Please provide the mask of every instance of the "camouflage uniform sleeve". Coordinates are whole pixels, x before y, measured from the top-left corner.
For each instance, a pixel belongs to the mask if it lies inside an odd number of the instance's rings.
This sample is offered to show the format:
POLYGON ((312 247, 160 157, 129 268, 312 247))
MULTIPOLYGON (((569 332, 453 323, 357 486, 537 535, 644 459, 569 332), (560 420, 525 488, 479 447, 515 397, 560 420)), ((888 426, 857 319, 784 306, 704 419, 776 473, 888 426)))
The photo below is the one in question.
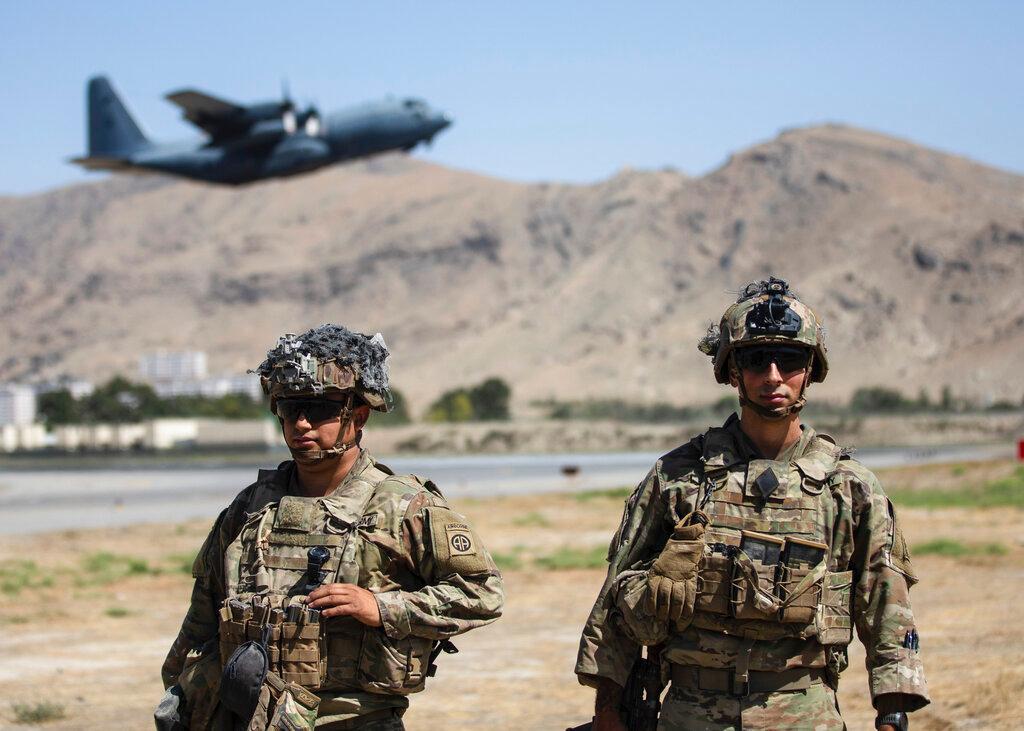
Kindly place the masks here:
POLYGON ((190 603, 181 627, 160 670, 165 689, 176 683, 189 650, 200 647, 218 635, 218 609, 224 598, 223 556, 225 548, 234 538, 244 521, 245 514, 243 503, 237 498, 217 518, 198 553, 192 567, 194 581, 190 603))
POLYGON ((854 551, 851 562, 854 575, 853 615, 858 635, 866 650, 866 663, 872 700, 876 705, 880 696, 887 695, 907 712, 923 707, 930 702, 921 659, 917 652, 903 646, 906 635, 915 625, 909 594, 910 587, 917 582, 906 543, 901 532, 894 507, 871 472, 856 463, 847 463, 853 471, 851 486, 854 520, 854 551))
POLYGON ((609 568, 606 578, 582 632, 575 670, 580 683, 596 688, 600 678, 607 678, 623 687, 642 644, 656 644, 665 639, 666 626, 663 630, 643 612, 639 596, 646 580, 649 561, 661 549, 657 545, 665 509, 660 490, 657 468, 654 468, 634 491, 627 502, 620 525, 611 542, 608 553, 609 568))
POLYGON ((414 636, 437 640, 445 639, 492 622, 500 616, 504 602, 503 580, 492 558, 465 517, 450 509, 444 500, 422 491, 413 498, 401 522, 401 541, 413 569, 426 585, 417 591, 395 590, 376 594, 385 633, 395 639, 414 636))

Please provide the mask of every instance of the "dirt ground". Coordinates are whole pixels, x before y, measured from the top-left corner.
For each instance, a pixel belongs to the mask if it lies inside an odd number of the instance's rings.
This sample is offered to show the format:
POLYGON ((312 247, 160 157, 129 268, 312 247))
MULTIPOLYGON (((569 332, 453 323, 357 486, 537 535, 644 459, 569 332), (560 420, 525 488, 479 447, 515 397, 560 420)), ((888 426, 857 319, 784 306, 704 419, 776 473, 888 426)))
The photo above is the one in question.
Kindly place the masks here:
MULTIPOLYGON (((64 717, 42 722, 47 729, 152 729, 151 710, 161 693, 159 666, 185 611, 191 581, 185 569, 209 526, 191 522, 183 525, 140 526, 118 531, 83 531, 0 539, 0 728, 37 728, 16 719, 46 701, 62 707, 64 717)), ((500 622, 457 639, 460 654, 441 658, 439 672, 406 715, 408 728, 562 729, 590 718, 593 692, 578 685, 572 672, 579 633, 603 577, 599 557, 620 517, 622 494, 535 496, 461 501, 456 507, 467 513, 505 569, 508 604, 500 622)), ((961 555, 938 555, 924 550, 914 559, 922 579, 912 594, 933 704, 913 716, 914 729, 1015 729, 1024 727, 1024 643, 1016 621, 1024 594, 1024 511, 1016 509, 902 509, 901 514, 912 550, 940 539, 959 542, 961 555)), ((1011 474, 1012 462, 961 466, 933 466, 880 472, 884 484, 924 490, 974 484, 1011 474)), ((851 645, 851 667, 843 676, 839 701, 851 729, 871 729, 873 716, 868 699, 862 647, 851 645)))

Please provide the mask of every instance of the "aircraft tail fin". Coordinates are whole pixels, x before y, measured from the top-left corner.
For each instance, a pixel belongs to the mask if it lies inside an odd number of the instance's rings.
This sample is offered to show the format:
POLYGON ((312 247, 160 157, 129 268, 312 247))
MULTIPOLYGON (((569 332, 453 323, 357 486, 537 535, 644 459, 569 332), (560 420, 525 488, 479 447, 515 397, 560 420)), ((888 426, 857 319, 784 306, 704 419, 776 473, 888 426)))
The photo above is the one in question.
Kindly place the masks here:
POLYGON ((97 76, 90 79, 87 86, 89 158, 114 158, 125 157, 151 145, 122 102, 105 76, 97 76))

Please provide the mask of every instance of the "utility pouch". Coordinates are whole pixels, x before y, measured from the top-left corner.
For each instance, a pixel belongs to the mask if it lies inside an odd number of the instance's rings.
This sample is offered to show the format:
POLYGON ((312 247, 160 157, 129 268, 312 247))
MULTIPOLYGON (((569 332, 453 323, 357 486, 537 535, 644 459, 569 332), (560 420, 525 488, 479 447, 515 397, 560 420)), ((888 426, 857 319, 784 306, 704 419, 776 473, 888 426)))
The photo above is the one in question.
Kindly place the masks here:
POLYGON ((178 684, 184 697, 184 712, 182 720, 189 729, 207 729, 217 709, 222 670, 221 662, 216 643, 211 640, 198 651, 190 652, 178 680, 178 684))
POLYGON ((269 625, 262 639, 249 641, 238 647, 225 664, 220 683, 220 699, 223 706, 235 716, 246 723, 251 719, 260 705, 262 689, 270 668, 266 646, 269 633, 269 625))
POLYGON ((730 591, 732 571, 732 555, 737 548, 720 543, 713 543, 705 546, 704 553, 698 568, 697 585, 696 610, 721 615, 728 615, 730 610, 730 591))
POLYGON ((431 640, 412 636, 401 639, 392 639, 380 628, 365 627, 358 665, 358 683, 367 692, 408 694, 422 689, 426 679, 430 663, 431 640))
POLYGON ((282 679, 287 683, 292 683, 315 691, 321 686, 326 668, 321 647, 321 623, 308 622, 302 623, 284 622, 280 627, 279 658, 279 671, 282 679))
POLYGON ((821 600, 822 584, 820 580, 814 581, 808 585, 807 581, 810 574, 814 572, 825 559, 828 551, 828 546, 823 543, 796 538, 788 536, 785 541, 781 564, 776 583, 776 593, 783 604, 780 619, 783 623, 792 623, 809 625, 814 622, 818 606, 821 600))
POLYGON ((772 618, 777 606, 773 601, 776 578, 785 541, 774 536, 748 531, 741 531, 740 552, 734 561, 731 579, 731 611, 733 616, 739 619, 758 619, 763 620, 772 618))
POLYGON ((824 577, 822 599, 815 618, 815 624, 818 640, 823 645, 847 645, 852 641, 853 627, 851 612, 851 598, 853 578, 853 571, 826 573, 824 577))
POLYGON ((272 672, 267 679, 274 706, 265 729, 269 731, 313 731, 315 724, 319 703, 319 697, 294 683, 288 683, 272 672))

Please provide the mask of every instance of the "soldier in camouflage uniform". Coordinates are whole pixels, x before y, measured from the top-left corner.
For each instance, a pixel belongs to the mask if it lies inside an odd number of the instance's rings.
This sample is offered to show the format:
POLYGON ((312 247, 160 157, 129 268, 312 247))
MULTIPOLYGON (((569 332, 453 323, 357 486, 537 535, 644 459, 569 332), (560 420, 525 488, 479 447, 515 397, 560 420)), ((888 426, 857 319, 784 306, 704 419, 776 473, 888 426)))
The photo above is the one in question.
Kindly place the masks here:
POLYGON ((607 577, 583 632, 576 670, 581 683, 597 688, 594 729, 623 729, 618 706, 623 688, 642 646, 661 663, 663 680, 671 683, 661 711, 658 729, 844 729, 835 694, 854 629, 866 647, 871 697, 878 714, 876 728, 906 729, 908 713, 929 703, 908 591, 917 579, 893 508, 875 476, 830 438, 799 422, 808 383, 824 381, 828 368, 822 329, 815 314, 788 289, 786 282, 774 278, 749 285, 699 345, 712 359, 717 381, 737 387, 742 412, 662 457, 628 500, 621 525, 610 546, 607 577))
POLYGON ((438 648, 454 651, 447 638, 496 620, 503 606, 502 580, 496 566, 465 518, 452 510, 433 483, 412 475, 398 476, 359 446, 369 410, 388 411, 387 350, 379 334, 373 338, 328 324, 297 336, 285 335, 257 369, 293 457, 274 470, 260 470, 258 480, 241 492, 217 519, 193 566, 195 581, 189 610, 161 670, 167 693, 157 712, 158 728, 401 729, 408 694, 422 690, 438 648), (239 690, 254 657, 269 671, 239 690), (239 692, 247 699, 237 708, 239 692))

